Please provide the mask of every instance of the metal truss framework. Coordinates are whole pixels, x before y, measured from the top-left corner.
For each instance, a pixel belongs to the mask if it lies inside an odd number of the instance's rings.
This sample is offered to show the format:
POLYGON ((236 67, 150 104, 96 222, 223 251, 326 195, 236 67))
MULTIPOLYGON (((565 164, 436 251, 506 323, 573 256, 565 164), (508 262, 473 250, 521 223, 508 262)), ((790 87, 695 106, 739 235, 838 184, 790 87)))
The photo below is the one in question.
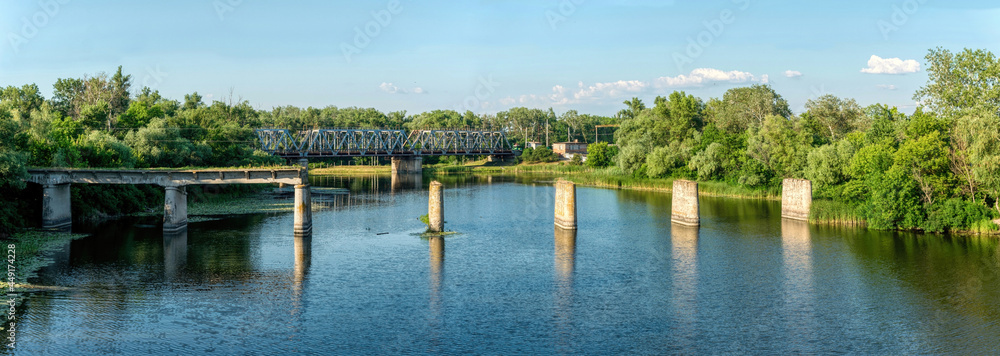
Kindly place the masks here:
POLYGON ((504 156, 515 155, 503 131, 456 130, 415 130, 407 134, 402 130, 348 129, 323 129, 300 131, 295 134, 286 129, 257 129, 257 134, 262 150, 271 154, 284 157, 370 157, 452 155, 485 155, 504 156))

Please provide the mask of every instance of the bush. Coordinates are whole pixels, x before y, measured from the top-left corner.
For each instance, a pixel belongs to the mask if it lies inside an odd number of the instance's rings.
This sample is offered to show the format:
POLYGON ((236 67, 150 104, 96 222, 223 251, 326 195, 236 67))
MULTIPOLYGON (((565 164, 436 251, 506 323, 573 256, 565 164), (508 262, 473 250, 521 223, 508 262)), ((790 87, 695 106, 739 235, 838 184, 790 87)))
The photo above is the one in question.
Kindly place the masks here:
POLYGON ((600 168, 611 166, 614 162, 614 157, 617 153, 617 148, 602 142, 603 143, 596 143, 588 145, 587 151, 588 151, 587 160, 586 164, 591 167, 600 168))
POLYGON ((992 211, 984 205, 970 202, 957 198, 951 198, 940 204, 935 204, 930 211, 923 227, 925 231, 934 232, 939 232, 961 230, 973 230, 982 221, 988 221, 992 216, 992 211))

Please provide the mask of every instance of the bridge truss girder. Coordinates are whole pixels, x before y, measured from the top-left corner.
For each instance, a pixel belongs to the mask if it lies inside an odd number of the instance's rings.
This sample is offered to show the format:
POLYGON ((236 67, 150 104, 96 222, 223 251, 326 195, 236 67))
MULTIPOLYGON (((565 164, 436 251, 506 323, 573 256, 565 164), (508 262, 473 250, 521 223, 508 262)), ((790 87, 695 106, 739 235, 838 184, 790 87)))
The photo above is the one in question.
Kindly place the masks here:
POLYGON ((503 132, 497 131, 467 130, 414 130, 407 135, 403 130, 321 129, 294 132, 284 129, 258 129, 257 134, 262 150, 271 154, 284 157, 388 157, 450 155, 487 155, 504 156, 515 155, 503 132))

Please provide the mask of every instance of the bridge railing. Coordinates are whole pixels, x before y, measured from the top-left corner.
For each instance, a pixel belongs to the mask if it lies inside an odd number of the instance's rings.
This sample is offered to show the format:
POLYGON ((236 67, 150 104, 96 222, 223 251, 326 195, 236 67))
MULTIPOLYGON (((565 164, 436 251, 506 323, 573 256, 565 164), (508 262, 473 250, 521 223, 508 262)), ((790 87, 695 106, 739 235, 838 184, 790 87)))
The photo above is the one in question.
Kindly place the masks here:
POLYGON ((257 134, 262 150, 274 155, 285 156, 333 156, 346 157, 369 156, 450 155, 512 155, 513 150, 504 133, 500 131, 470 130, 414 130, 408 134, 402 130, 356 129, 318 129, 295 132, 285 129, 258 129, 257 134))

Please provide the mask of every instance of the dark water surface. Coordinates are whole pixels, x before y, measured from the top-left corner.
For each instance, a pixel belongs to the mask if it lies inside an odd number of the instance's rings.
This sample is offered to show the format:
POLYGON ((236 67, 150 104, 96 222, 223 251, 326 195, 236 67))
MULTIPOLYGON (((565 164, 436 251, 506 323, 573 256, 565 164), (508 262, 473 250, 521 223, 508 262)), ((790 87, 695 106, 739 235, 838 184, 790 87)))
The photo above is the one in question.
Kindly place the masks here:
POLYGON ((35 282, 69 288, 32 297, 19 312, 17 353, 30 354, 242 354, 296 352, 338 354, 375 353, 632 354, 801 353, 899 354, 932 353, 996 354, 1000 352, 1000 246, 995 240, 872 232, 855 229, 819 227, 781 220, 779 203, 702 197, 700 230, 670 224, 670 194, 578 187, 579 233, 553 231, 553 186, 537 177, 444 177, 446 228, 461 234, 429 239, 415 235, 425 228, 416 218, 426 212, 429 177, 392 182, 389 177, 364 178, 313 177, 314 186, 351 188, 351 194, 313 198, 330 208, 315 213, 312 238, 294 238, 291 214, 251 215, 191 224, 186 234, 164 236, 157 225, 125 220, 98 227, 94 236, 73 242, 35 282))

